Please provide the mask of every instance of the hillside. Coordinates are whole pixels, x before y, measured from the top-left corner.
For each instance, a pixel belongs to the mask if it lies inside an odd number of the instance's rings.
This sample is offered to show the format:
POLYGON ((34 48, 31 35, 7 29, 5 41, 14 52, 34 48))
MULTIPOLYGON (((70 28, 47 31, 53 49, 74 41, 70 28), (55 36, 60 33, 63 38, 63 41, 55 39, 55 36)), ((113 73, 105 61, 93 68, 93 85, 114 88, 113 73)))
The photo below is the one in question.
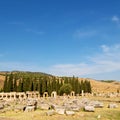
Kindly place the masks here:
POLYGON ((19 80, 21 77, 27 78, 28 77, 33 78, 37 77, 35 78, 47 76, 51 77, 52 75, 40 72, 36 72, 22 71, 10 71, 12 72, 8 71, 0 71, 0 89, 3 88, 5 78, 6 72, 8 75, 12 73, 15 77, 16 75, 19 80))
POLYGON ((116 81, 110 82, 105 82, 91 79, 87 78, 79 78, 80 82, 82 80, 89 80, 91 84, 92 88, 92 91, 95 92, 100 92, 101 94, 101 92, 105 93, 112 92, 117 92, 118 89, 120 92, 120 82, 116 81))
POLYGON ((115 81, 110 83, 93 80, 89 80, 91 81, 92 89, 93 91, 98 92, 108 93, 109 92, 117 92, 118 89, 120 92, 120 82, 115 82, 115 81))
POLYGON ((5 77, 6 76, 0 75, 0 90, 2 88, 4 83, 5 77))
MULTIPOLYGON (((85 81, 83 80, 89 80, 91 84, 92 88, 92 91, 95 92, 102 92, 106 93, 111 92, 117 92, 118 89, 120 92, 120 82, 114 81, 109 81, 111 82, 107 81, 108 82, 104 81, 99 81, 87 78, 79 78, 80 82, 81 80, 85 81)), ((18 73, 19 76, 24 76, 22 75, 27 76, 51 76, 53 75, 45 74, 47 73, 35 72, 25 72, 21 71, 23 72, 19 71, 13 71, 12 73, 15 74, 13 73, 18 73)), ((5 76, 6 72, 2 72, 0 72, 0 89, 3 88, 4 80, 5 80, 5 76)), ((7 72, 7 73, 11 73, 10 72, 7 72)))

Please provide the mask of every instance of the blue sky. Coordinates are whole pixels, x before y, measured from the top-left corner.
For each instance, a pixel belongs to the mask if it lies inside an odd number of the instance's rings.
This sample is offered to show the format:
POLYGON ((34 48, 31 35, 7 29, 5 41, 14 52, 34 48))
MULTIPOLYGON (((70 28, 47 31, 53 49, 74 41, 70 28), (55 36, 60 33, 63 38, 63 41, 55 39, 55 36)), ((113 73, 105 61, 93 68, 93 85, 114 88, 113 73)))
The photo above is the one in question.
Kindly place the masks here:
POLYGON ((1 0, 0 3, 0 71, 14 70, 33 71, 37 71, 49 73, 54 75, 63 76, 73 76, 84 77, 98 79, 113 79, 120 80, 120 16, 120 0, 112 0, 57 0, 6 0, 1 0))

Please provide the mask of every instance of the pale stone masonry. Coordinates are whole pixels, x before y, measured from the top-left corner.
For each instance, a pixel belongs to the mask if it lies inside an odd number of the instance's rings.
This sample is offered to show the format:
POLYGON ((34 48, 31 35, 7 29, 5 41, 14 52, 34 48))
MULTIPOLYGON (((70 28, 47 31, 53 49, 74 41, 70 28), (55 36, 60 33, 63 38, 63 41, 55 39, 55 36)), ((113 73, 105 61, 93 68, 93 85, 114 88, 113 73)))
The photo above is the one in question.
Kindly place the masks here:
POLYGON ((16 100, 17 99, 22 100, 28 98, 39 98, 40 97, 39 92, 35 91, 37 92, 33 92, 27 91, 26 93, 24 92, 10 92, 6 93, 8 92, 4 93, 5 92, 0 93, 0 99, 7 100, 16 100))
MULTIPOLYGON (((0 95, 0 99, 7 100, 15 100, 19 99, 20 100, 24 100, 28 98, 28 99, 31 98, 39 99, 40 97, 40 95, 38 91, 29 91, 25 92, 5 92, 7 93, 1 92, 0 95)), ((67 96, 66 94, 62 95, 65 97, 63 98, 69 97, 73 98, 79 96, 86 97, 93 96, 106 97, 110 97, 111 99, 111 97, 115 98, 116 97, 120 97, 120 93, 105 93, 107 94, 103 93, 91 93, 93 94, 88 93, 84 93, 83 89, 81 94, 76 94, 76 96, 74 91, 73 90, 70 94, 70 95, 67 96)), ((51 94, 51 98, 57 98, 57 92, 55 91, 54 90, 51 94)), ((44 92, 43 94, 43 98, 45 98, 49 97, 48 92, 44 92)))

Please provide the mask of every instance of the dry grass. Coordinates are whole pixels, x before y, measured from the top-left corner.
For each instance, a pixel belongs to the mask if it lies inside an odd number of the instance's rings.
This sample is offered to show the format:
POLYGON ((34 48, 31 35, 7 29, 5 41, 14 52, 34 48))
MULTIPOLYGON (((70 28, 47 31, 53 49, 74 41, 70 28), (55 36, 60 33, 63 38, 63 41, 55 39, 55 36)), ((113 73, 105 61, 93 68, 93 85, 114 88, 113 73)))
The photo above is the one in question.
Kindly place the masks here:
POLYGON ((3 88, 5 77, 6 76, 0 75, 0 89, 3 88))
MULTIPOLYGON (((91 82, 92 90, 94 92, 106 93, 113 92, 117 92, 118 89, 120 92, 120 82, 110 82, 112 83, 103 82, 91 79, 87 79, 88 80, 91 82)), ((84 80, 87 78, 79 78, 80 82, 82 80, 84 80)))
POLYGON ((73 116, 60 115, 46 116, 45 112, 47 111, 36 110, 38 111, 28 113, 26 112, 14 113, 16 112, 8 112, 0 115, 1 117, 5 119, 6 118, 10 118, 14 120, 98 120, 96 119, 103 120, 119 120, 120 118, 120 108, 115 109, 103 108, 97 108, 95 112, 84 112, 82 111, 78 112, 73 116), (98 118, 99 117, 101 118, 98 118))

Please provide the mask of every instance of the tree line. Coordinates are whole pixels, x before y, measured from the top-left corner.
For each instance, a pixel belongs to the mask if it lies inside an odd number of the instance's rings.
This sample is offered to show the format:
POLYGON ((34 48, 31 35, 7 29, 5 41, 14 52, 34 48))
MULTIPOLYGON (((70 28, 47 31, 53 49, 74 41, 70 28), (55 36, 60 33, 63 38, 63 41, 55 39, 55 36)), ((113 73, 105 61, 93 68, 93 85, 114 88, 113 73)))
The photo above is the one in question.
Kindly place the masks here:
POLYGON ((90 81, 86 80, 79 81, 79 79, 78 78, 73 76, 74 77, 58 77, 47 75, 39 75, 38 73, 33 75, 33 73, 26 74, 24 73, 9 73, 11 74, 6 74, 5 77, 4 85, 2 91, 5 92, 18 92, 35 91, 39 91, 40 95, 42 96, 44 92, 48 92, 48 93, 50 96, 52 91, 56 91, 58 95, 63 95, 63 93, 67 93, 68 94, 72 91, 74 91, 76 95, 77 94, 81 94, 81 93, 83 89, 85 93, 90 93, 92 92, 91 87, 90 81), (67 90, 66 88, 67 86, 68 88, 67 90), (66 87, 65 86, 66 84, 66 87))

